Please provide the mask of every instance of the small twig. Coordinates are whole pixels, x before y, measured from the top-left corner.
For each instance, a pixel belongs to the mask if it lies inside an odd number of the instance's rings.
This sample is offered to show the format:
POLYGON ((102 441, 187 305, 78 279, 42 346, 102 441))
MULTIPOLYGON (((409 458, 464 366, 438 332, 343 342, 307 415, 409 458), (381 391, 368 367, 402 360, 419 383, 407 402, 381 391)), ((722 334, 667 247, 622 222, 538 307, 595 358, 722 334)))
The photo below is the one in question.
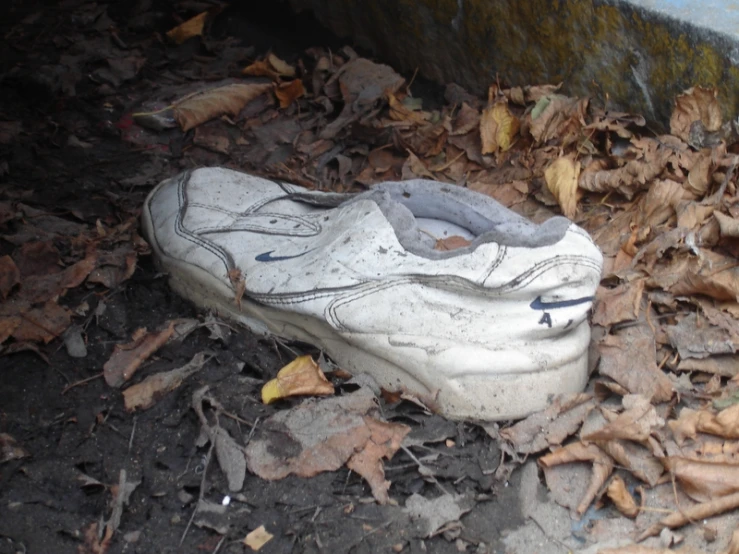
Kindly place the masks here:
POLYGON ((182 546, 191 525, 203 499, 204 495, 207 471, 214 447, 214 442, 211 440, 209 449, 204 462, 198 500, 180 540, 179 546, 182 546))
POLYGON ((104 376, 103 372, 98 373, 92 376, 76 382, 69 385, 62 390, 61 395, 63 395, 73 388, 87 383, 91 381, 99 378, 104 376))
POLYGON ((137 422, 137 416, 133 416, 133 421, 132 428, 129 441, 128 448, 129 454, 131 450, 134 440, 137 422))

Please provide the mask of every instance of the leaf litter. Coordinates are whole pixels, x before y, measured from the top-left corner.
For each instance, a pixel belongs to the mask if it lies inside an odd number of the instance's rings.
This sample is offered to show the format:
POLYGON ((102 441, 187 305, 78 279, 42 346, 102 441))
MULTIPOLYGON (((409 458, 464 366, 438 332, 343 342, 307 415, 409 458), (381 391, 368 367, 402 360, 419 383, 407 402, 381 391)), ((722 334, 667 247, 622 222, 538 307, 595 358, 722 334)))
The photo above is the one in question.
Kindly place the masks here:
MULTIPOLYGON (((560 211, 590 231, 606 256, 606 266, 593 317, 596 393, 555 399, 547 410, 494 432, 513 455, 536 455, 556 499, 567 486, 580 492, 562 501, 578 517, 609 502, 642 527, 631 538, 644 538, 735 509, 737 455, 739 449, 736 345, 739 335, 739 269, 736 264, 739 209, 736 199, 737 137, 731 122, 725 122, 714 89, 695 87, 677 97, 668 135, 651 132, 641 116, 605 111, 589 100, 562 95, 559 85, 490 88, 487 104, 455 85, 446 87, 447 104, 428 108, 394 69, 359 56, 353 50, 312 48, 297 64, 288 64, 272 53, 246 66, 243 81, 159 92, 170 99, 155 110, 131 113, 132 124, 121 135, 125 142, 168 148, 159 134, 196 130, 188 155, 202 163, 229 164, 311 187, 337 191, 360 190, 382 180, 423 177, 464 186, 489 195, 518 212, 539 221, 560 211), (656 492, 673 485, 680 494, 663 494, 673 502, 666 517, 649 504, 656 492), (635 481, 643 491, 640 505, 631 495, 635 481), (583 479, 582 468, 590 466, 590 476, 583 479), (568 477, 561 469, 580 468, 568 477)), ((132 278, 145 247, 135 231, 135 221, 85 223, 13 201, 0 204, 0 226, 14 251, 0 258, 0 344, 4 354, 49 343, 85 316, 83 306, 64 303, 67 293, 81 287, 114 289, 132 278)), ((398 450, 409 427, 380 419, 373 394, 361 391, 279 408, 256 427, 251 441, 243 447, 217 422, 205 416, 206 393, 192 401, 206 440, 212 444, 231 490, 240 490, 247 467, 267 480, 330 471, 346 465, 365 477, 379 503, 392 501, 382 463, 398 450), (293 445, 292 456, 274 456, 281 447, 277 436, 293 445)), ((116 348, 103 371, 111 386, 119 387, 175 333, 170 320, 162 330, 137 334, 131 343, 116 348)), ((128 409, 148 409, 206 363, 202 352, 181 368, 149 377, 122 392, 128 409)), ((207 11, 167 34, 176 43, 203 39, 207 11)), ((89 527, 89 551, 106 551, 110 539, 107 529, 89 527)), ((123 61, 112 65, 111 79, 127 79, 123 61)), ((14 139, 21 135, 23 126, 12 121, 2 126, 14 139)), ((446 250, 465 245, 450 239, 436 246, 446 250)), ((632 546, 617 551, 648 552, 647 547, 632 546)), ((239 273, 229 276, 237 285, 246 279, 239 273)), ((130 72, 137 73, 140 63, 133 59, 130 72)))

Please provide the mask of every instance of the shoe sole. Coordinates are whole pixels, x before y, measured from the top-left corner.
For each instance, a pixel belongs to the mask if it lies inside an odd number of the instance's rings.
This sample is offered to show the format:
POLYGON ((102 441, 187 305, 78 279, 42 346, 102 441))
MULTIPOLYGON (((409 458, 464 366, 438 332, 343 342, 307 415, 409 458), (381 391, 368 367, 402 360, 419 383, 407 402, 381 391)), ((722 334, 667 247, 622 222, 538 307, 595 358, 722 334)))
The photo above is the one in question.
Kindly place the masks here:
MULTIPOLYGON (((321 348, 341 367, 354 374, 367 373, 382 387, 390 391, 403 391, 418 399, 434 411, 454 420, 496 421, 521 418, 545 408, 556 394, 582 391, 587 381, 587 349, 590 333, 589 323, 585 320, 568 334, 578 343, 585 345, 581 352, 576 352, 573 358, 553 367, 525 372, 506 372, 505 368, 491 367, 490 373, 453 376, 436 375, 431 377, 432 385, 421 381, 406 369, 391 361, 376 355, 356 345, 362 339, 368 339, 367 335, 345 333, 346 337, 339 334, 326 323, 312 317, 276 309, 252 301, 247 297, 242 297, 240 307, 235 304, 233 289, 198 266, 182 262, 165 254, 155 240, 147 200, 144 210, 143 225, 159 269, 168 274, 170 287, 198 307, 213 310, 221 316, 236 322, 261 335, 273 334, 286 339, 303 341, 321 348)), ((438 340, 425 337, 386 335, 374 339, 391 343, 402 356, 402 348, 408 348, 409 356, 426 342, 429 352, 439 348, 438 340)), ((485 349, 481 358, 494 360, 502 355, 500 351, 485 349)), ((453 360, 453 349, 462 350, 468 347, 455 345, 450 353, 453 360)), ((469 348, 481 349, 477 344, 469 348)))

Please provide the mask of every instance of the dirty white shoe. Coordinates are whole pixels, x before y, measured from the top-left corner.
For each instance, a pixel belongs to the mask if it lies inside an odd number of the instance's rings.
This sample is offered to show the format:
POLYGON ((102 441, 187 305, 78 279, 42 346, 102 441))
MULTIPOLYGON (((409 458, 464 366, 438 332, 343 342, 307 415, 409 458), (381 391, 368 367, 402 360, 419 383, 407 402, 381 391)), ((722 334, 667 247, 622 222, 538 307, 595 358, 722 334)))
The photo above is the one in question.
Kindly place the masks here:
POLYGON ((560 216, 536 226, 486 196, 455 186, 424 180, 382 183, 359 195, 317 192, 225 169, 215 168, 189 171, 163 182, 150 193, 144 208, 144 229, 160 268, 169 273, 172 288, 199 306, 213 308, 257 331, 305 341, 324 349, 340 366, 354 373, 367 372, 386 390, 404 390, 443 415, 456 419, 495 420, 521 417, 545 407, 552 394, 582 390, 587 380, 587 354, 590 332, 587 316, 600 277, 602 254, 584 231, 560 216), (450 251, 435 250, 437 239, 460 235, 472 243, 450 251), (246 286, 238 306, 236 290, 246 286))

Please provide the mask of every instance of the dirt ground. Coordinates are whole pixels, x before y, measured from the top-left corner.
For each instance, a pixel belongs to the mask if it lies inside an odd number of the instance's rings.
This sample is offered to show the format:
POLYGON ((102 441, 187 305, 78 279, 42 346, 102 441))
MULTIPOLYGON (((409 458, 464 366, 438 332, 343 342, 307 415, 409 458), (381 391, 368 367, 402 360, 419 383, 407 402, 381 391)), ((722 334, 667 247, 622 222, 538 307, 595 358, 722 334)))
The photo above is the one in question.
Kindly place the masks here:
MULTIPOLYGON (((244 422, 258 422, 286 405, 264 406, 258 400, 260 386, 292 358, 294 351, 312 352, 302 344, 284 348, 276 342, 238 330, 214 340, 203 326, 184 341, 163 347, 141 371, 141 375, 182 366, 198 352, 208 351, 209 360, 197 376, 144 412, 133 415, 125 411, 122 396, 99 376, 116 343, 127 342, 137 328, 152 329, 173 318, 198 318, 196 310, 173 294, 144 252, 130 278, 111 287, 88 285, 69 290, 59 303, 74 308, 86 304, 74 321, 84 329, 86 356, 71 358, 61 339, 53 339, 38 352, 28 351, 6 355, 0 362, 0 431, 13 437, 31 456, 5 462, 0 468, 0 553, 130 552, 244 552, 243 537, 263 524, 274 537, 262 552, 381 552, 395 546, 411 552, 457 552, 456 539, 474 551, 495 552, 500 530, 517 522, 510 508, 514 488, 493 476, 501 455, 495 443, 479 426, 449 423, 408 403, 385 415, 412 426, 412 434, 423 438, 415 455, 433 466, 438 485, 419 475, 417 463, 401 450, 385 467, 393 498, 402 506, 411 494, 436 494, 440 488, 470 496, 475 507, 461 530, 452 528, 429 539, 413 527, 399 506, 375 504, 365 481, 346 468, 312 477, 266 481, 248 473, 242 491, 234 496, 227 516, 214 522, 190 520, 200 496, 218 503, 230 492, 221 472, 206 460, 209 448, 199 445, 200 422, 191 407, 192 392, 204 386, 241 420, 222 423, 235 436, 245 440, 254 429, 244 422), (95 523, 99 530, 111 513, 111 488, 120 484, 123 470, 129 483, 138 483, 124 508, 115 536, 105 545, 85 535, 95 523), (225 535, 212 528, 226 525, 225 535)), ((273 15, 226 10, 214 22, 210 32, 222 39, 234 36, 245 50, 235 53, 234 63, 215 67, 197 39, 176 48, 160 37, 179 22, 174 15, 195 13, 195 7, 166 2, 96 2, 68 1, 49 4, 15 1, 3 7, 0 119, 23 127, 0 145, 0 187, 2 196, 89 229, 100 222, 108 228, 137 217, 150 186, 184 168, 225 162, 225 157, 208 151, 187 152, 187 141, 179 131, 158 138, 156 144, 137 144, 123 136, 130 130, 124 117, 165 82, 188 83, 199 78, 211 80, 233 77, 236 62, 244 64, 272 50, 291 62, 308 46, 334 46, 315 24, 287 18, 278 25, 264 23, 273 15), (111 48, 125 54, 112 63, 111 48)), ((0 240, 0 255, 13 254, 23 241, 0 240)), ((67 242, 51 239, 54 255, 67 256, 67 242)), ((18 228, 4 227, 5 238, 18 228)))

